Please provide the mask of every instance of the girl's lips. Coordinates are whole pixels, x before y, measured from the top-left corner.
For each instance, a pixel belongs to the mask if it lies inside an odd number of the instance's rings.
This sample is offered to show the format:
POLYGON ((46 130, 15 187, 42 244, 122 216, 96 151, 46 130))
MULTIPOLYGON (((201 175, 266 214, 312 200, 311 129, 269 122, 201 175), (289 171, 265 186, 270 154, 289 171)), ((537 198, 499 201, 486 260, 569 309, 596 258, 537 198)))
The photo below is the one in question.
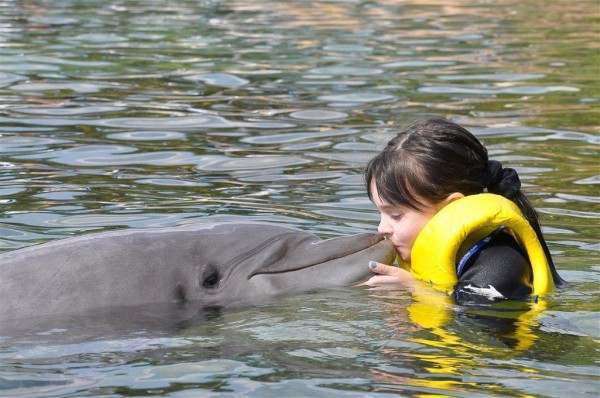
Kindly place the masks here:
POLYGON ((407 261, 402 254, 401 247, 399 246, 394 245, 397 255, 403 261, 407 261))

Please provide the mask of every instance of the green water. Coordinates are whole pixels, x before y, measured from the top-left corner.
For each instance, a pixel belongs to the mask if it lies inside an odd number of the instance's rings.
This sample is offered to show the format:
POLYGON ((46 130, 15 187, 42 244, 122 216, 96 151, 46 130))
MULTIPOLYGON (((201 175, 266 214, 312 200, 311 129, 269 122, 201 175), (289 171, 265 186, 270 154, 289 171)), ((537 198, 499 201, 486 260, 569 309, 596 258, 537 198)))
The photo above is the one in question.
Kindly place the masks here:
POLYGON ((447 396, 594 396, 599 391, 600 277, 598 222, 600 215, 599 106, 600 96, 600 6, 597 1, 298 1, 0 1, 0 250, 4 251, 93 231, 183 225, 205 217, 220 220, 254 219, 296 226, 326 237, 376 230, 379 214, 366 198, 361 175, 364 165, 398 129, 416 119, 434 115, 448 117, 472 130, 487 146, 492 157, 518 170, 540 217, 559 272, 571 285, 548 299, 541 311, 522 311, 510 322, 498 321, 499 313, 466 312, 431 297, 417 297, 401 289, 341 289, 288 298, 271 304, 218 314, 178 332, 143 327, 105 330, 99 320, 94 333, 66 326, 14 340, 0 337, 0 395, 47 396, 321 396, 341 397, 442 395, 447 396))

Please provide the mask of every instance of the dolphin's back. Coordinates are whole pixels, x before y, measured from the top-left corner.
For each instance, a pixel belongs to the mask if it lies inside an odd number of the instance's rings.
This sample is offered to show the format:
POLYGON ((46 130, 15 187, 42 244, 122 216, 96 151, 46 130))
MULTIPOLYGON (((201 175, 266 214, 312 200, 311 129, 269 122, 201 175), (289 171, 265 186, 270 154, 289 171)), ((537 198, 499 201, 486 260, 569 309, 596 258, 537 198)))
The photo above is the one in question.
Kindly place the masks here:
POLYGON ((184 255, 176 247, 189 247, 193 242, 192 236, 165 230, 125 230, 64 239, 13 251, 0 255, 0 319, 84 311, 97 306, 110 305, 132 305, 146 303, 171 301, 177 298, 176 286, 179 280, 190 279, 194 261, 194 250, 188 250, 184 255))

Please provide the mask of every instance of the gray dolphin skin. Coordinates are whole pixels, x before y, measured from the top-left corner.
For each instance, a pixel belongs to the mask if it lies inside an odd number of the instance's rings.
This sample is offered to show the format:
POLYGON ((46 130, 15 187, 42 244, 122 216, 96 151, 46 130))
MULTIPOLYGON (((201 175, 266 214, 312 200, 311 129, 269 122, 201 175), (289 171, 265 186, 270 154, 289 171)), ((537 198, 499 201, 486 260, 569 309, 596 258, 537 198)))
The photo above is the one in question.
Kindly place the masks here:
POLYGON ((100 308, 174 302, 196 303, 200 306, 226 306, 237 305, 287 294, 295 294, 321 288, 351 285, 365 281, 371 274, 367 266, 370 260, 391 264, 395 258, 395 251, 392 245, 379 234, 360 234, 322 240, 317 236, 295 228, 269 223, 240 222, 236 223, 203 223, 179 227, 148 229, 130 229, 89 234, 36 245, 0 254, 0 321, 38 316, 80 313, 100 308))

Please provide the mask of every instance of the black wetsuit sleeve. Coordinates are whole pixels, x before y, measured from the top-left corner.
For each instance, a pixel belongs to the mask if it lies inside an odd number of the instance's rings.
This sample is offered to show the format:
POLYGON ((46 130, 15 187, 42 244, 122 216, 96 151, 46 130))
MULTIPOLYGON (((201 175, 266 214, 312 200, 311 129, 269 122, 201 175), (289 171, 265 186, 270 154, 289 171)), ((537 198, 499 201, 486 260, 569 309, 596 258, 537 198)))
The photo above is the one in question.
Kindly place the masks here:
POLYGON ((506 233, 500 233, 491 241, 470 258, 461 276, 455 290, 455 297, 458 303, 489 303, 501 299, 520 299, 529 296, 532 291, 532 270, 527 258, 513 237, 506 233))

